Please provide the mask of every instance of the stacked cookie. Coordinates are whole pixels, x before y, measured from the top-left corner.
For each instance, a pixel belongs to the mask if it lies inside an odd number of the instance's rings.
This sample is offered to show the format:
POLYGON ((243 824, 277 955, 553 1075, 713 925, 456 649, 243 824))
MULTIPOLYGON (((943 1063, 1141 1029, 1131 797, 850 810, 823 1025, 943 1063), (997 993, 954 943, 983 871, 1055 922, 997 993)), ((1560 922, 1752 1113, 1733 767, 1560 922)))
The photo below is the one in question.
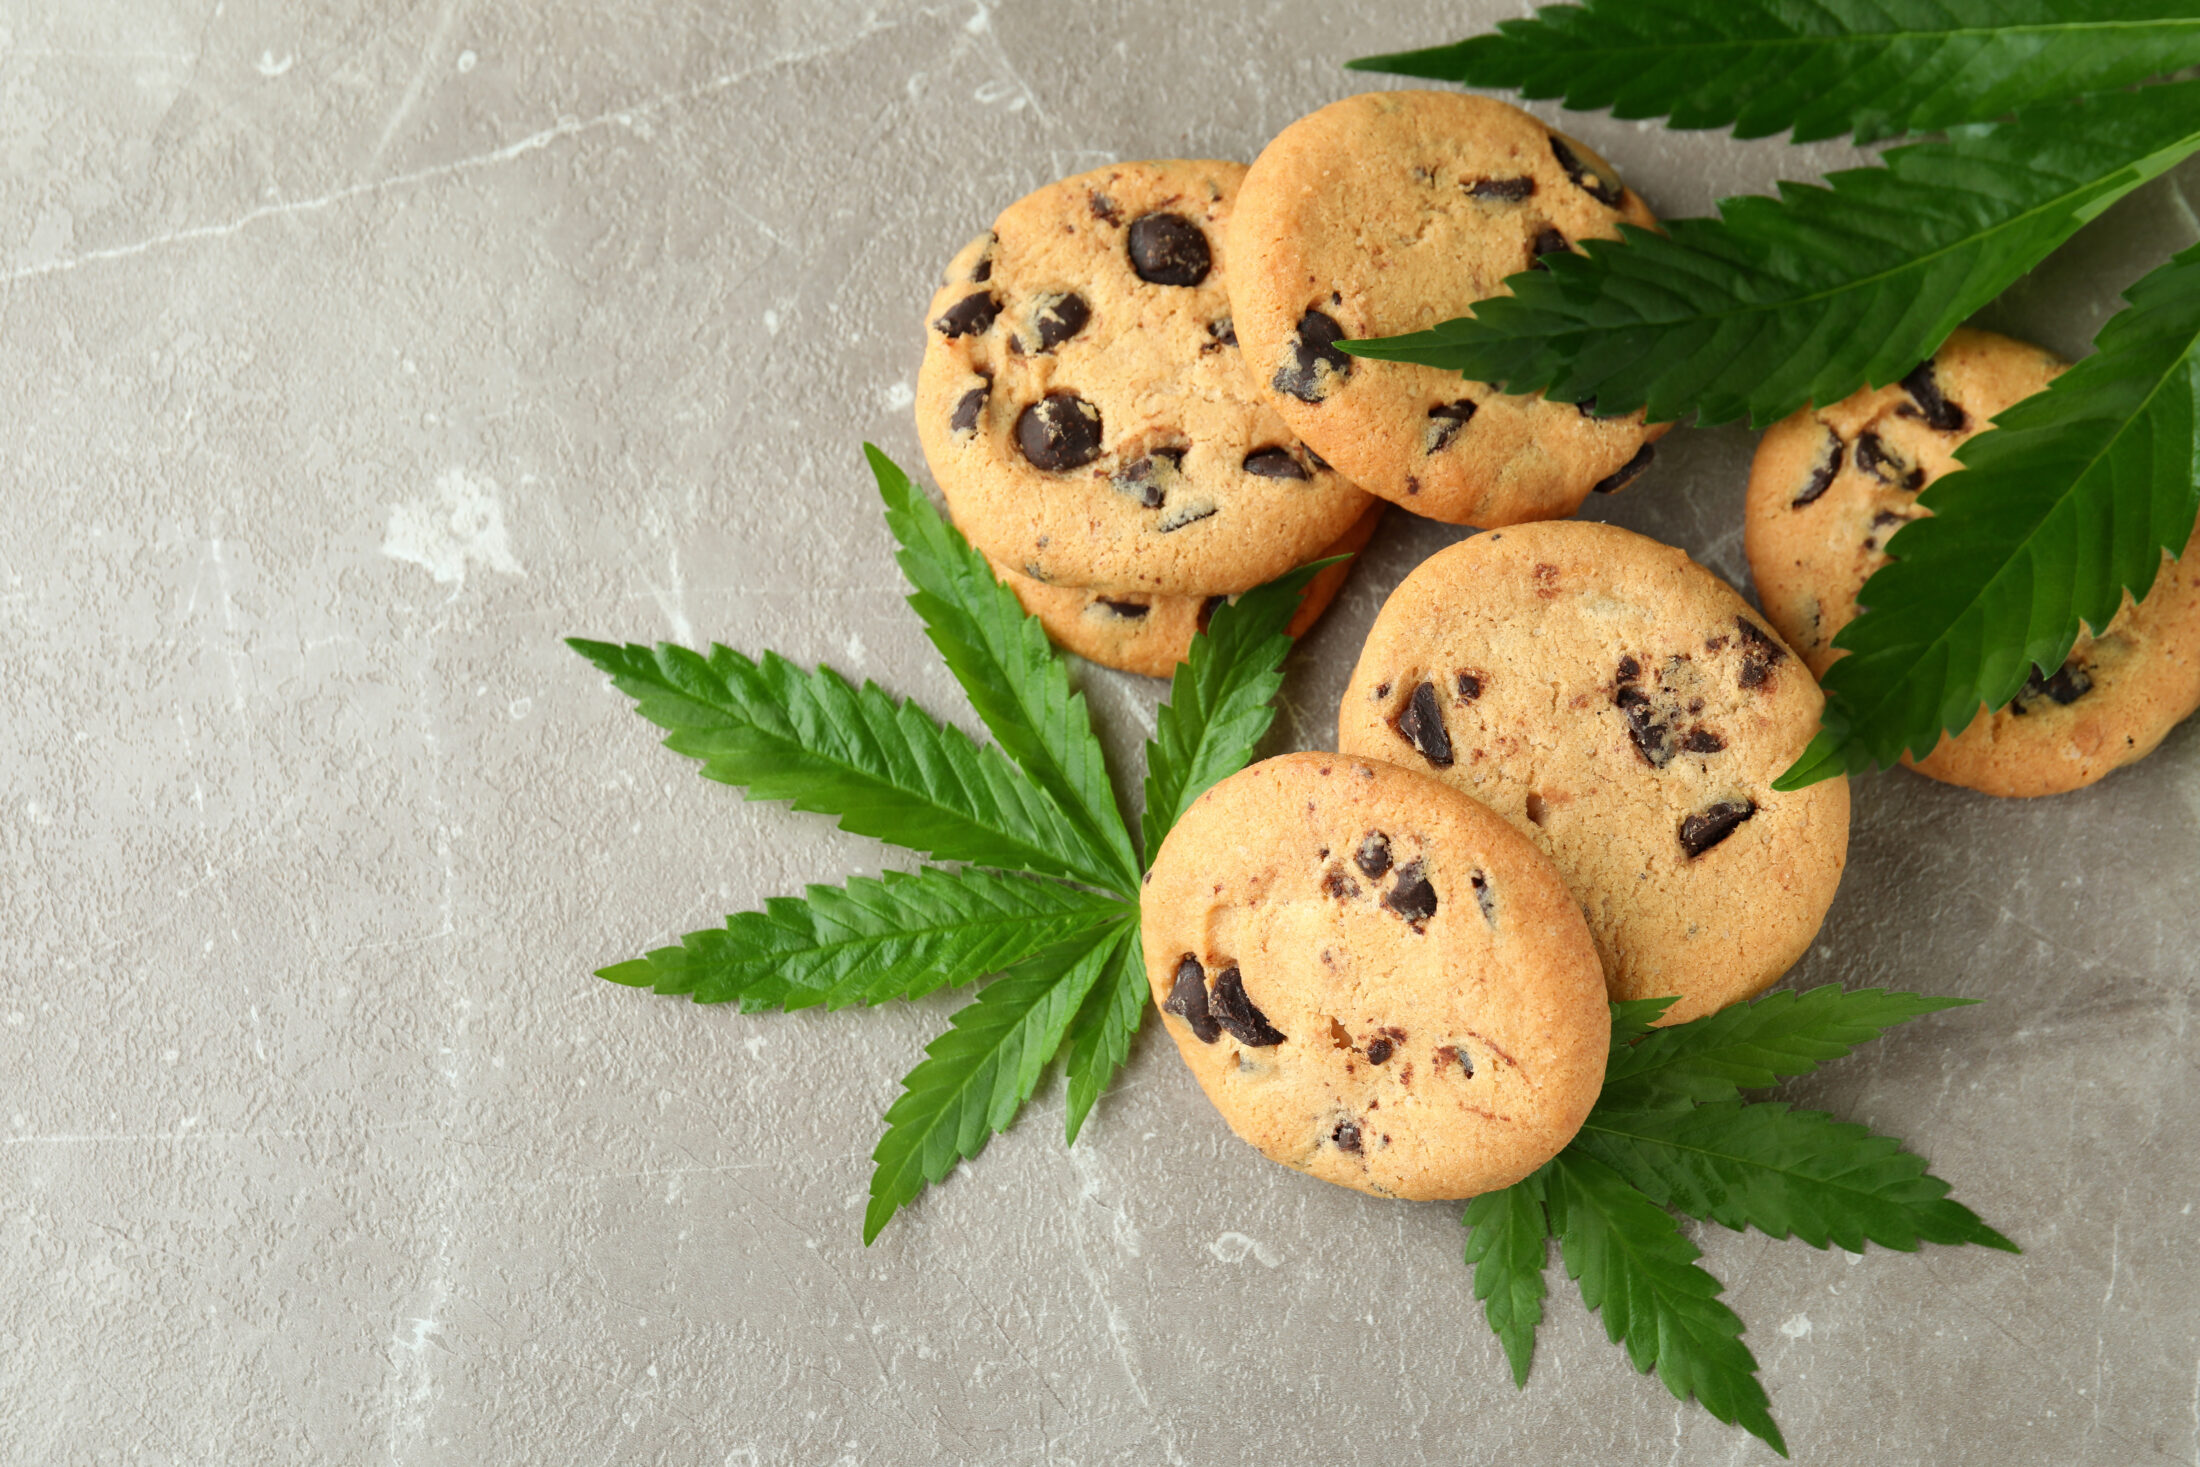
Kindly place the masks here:
MULTIPOLYGON (((1500 102, 1428 91, 1347 98, 1286 128, 1253 165, 1179 160, 1120 164, 1053 183, 1015 203, 953 259, 930 309, 916 408, 923 449, 957 522, 1060 645, 1110 666, 1165 675, 1217 602, 1309 561, 1359 550, 1386 501, 1450 522, 1496 526, 1571 514, 1591 491, 1619 489, 1643 470, 1658 432, 1640 421, 1503 393, 1430 368, 1351 358, 1336 342, 1421 329, 1503 289, 1501 281, 1554 251, 1655 220, 1595 153, 1500 102)), ((1341 566, 1308 587, 1294 634, 1317 617, 1342 583, 1341 566)))

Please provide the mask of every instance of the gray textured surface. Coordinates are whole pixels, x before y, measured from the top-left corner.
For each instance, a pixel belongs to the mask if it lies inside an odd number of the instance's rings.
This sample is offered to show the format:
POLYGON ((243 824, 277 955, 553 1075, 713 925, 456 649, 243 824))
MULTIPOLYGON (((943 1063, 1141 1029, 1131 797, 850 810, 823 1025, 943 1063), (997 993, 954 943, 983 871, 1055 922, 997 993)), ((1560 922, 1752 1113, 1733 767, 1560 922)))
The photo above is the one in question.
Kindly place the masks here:
MULTIPOLYGON (((1060 1145, 1060 1090, 864 1250, 857 1232, 877 1118, 952 1000, 872 1013, 749 1018, 610 988, 586 971, 770 895, 897 857, 695 778, 557 638, 569 632, 780 647, 969 717, 901 602, 857 440, 918 462, 908 413, 923 302, 939 261, 1026 188, 1114 157, 1251 154, 1291 117, 1356 88, 1338 58, 1455 34, 1513 4, 1380 0, 1228 6, 613 4, 9 0, 0 6, 0 1376, 0 1461, 15 1463, 1767 1462, 1769 1453, 1635 1375, 1561 1284, 1530 1388, 1516 1396, 1469 1299, 1453 1207, 1386 1205, 1284 1173, 1231 1141, 1164 1045, 1148 1040, 1073 1152, 1060 1145)), ((2004 805, 1895 774, 1860 785, 1850 878, 1799 980, 1893 983, 1991 1000, 1906 1029, 1795 1096, 1900 1132, 2029 1253, 1839 1254, 1704 1229, 1800 1463, 2125 1463, 2200 1459, 2200 1286, 2190 1023, 2200 935, 2200 726, 2186 726, 2147 764, 2062 800, 2004 805)), ((2130 278, 2195 233, 2192 166, 2112 212, 1989 318, 2077 352, 2130 278)), ((1568 121, 1668 215, 1852 157, 1586 117, 1568 121)), ((1603 509, 1737 576, 1746 433, 1677 433, 1646 481, 1603 509)), ((1394 517, 1342 603, 1294 661, 1278 745, 1316 745, 1382 591, 1449 532, 1394 517)), ((1156 687, 1097 672, 1086 682, 1127 771, 1156 687)))

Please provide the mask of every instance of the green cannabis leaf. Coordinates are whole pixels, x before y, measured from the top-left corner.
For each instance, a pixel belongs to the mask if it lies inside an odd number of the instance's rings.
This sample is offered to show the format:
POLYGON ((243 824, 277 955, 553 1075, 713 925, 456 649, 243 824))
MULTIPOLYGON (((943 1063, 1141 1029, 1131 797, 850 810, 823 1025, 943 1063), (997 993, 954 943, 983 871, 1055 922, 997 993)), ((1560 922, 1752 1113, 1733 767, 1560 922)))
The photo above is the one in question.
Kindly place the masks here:
POLYGON ((1500 21, 1496 32, 1446 46, 1354 60, 1349 67, 1519 91, 1582 111, 1610 108, 1618 118, 1666 117, 1674 129, 1732 127, 1738 137, 1755 138, 1792 129, 1795 143, 1854 133, 1857 141, 1992 121, 2024 106, 2120 87, 2200 63, 2200 20, 2182 0, 1780 0, 1584 0, 1584 4, 1543 6, 1532 19, 1500 21))
POLYGON ((1623 242, 1586 241, 1586 254, 1558 253, 1505 282, 1512 294, 1475 303, 1475 313, 1408 336, 1340 343, 1358 356, 1435 365, 1476 379, 1624 414, 1644 407, 1653 421, 1694 413, 1706 425, 1746 417, 1760 427, 1812 402, 1831 403, 1862 387, 1896 380, 1933 352, 1949 332, 2116 200, 2200 148, 2200 80, 2028 109, 2006 125, 1888 151, 1883 166, 1835 173, 1823 187, 1782 182, 1779 197, 1724 200, 1719 218, 1670 220, 1664 235, 1622 224, 1623 242))
POLYGON ((1825 988, 1772 994, 1671 1028, 1649 1028, 1670 999, 1613 1003, 1613 1050, 1600 1098, 1578 1135, 1557 1158, 1520 1184, 1473 1199, 1464 1213, 1475 1292, 1521 1386, 1525 1384, 1541 1307, 1547 1236, 1558 1236, 1568 1273, 1640 1370, 1653 1368, 1678 1399, 1694 1398, 1722 1421, 1740 1424, 1786 1455, 1737 1317, 1716 1299, 1720 1288, 1667 1211, 1860 1253, 1867 1242, 1909 1252, 1924 1242, 1981 1245, 2014 1252, 2016 1246, 1947 1194, 1950 1188, 1890 1137, 1778 1102, 1743 1102, 1737 1093, 1808 1072, 1903 1021, 1970 1002, 1874 989, 1825 988))
POLYGON ((1888 544, 1892 559, 1867 581, 1858 598, 1867 610, 1834 637, 1846 651, 1822 679, 1829 699, 1820 734, 1774 788, 1793 789, 1848 769, 1895 763, 1905 749, 1920 757, 1986 709, 2007 705, 2034 670, 2061 668, 2083 623, 2099 633, 2116 614, 2124 594, 2143 599, 2153 584, 2165 553, 2182 554, 2200 515, 2200 245, 2175 256, 2126 291, 2127 306, 2100 330, 2095 352, 2062 374, 2045 391, 2014 405, 1956 451, 1963 468, 1933 483, 1919 499, 1933 513, 1900 529, 1888 544))

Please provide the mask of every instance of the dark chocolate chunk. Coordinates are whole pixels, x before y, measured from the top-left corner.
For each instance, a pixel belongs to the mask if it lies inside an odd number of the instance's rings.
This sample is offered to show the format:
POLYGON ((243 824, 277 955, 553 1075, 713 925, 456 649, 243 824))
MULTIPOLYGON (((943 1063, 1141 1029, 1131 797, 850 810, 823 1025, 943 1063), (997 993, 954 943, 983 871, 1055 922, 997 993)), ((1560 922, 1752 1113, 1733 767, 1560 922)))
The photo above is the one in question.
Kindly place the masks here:
POLYGON ((1113 487, 1138 499, 1149 510, 1165 505, 1167 488, 1179 471, 1185 450, 1164 447, 1121 466, 1111 477, 1113 487))
POLYGON ((1624 488, 1647 469, 1654 457, 1655 444, 1645 443, 1624 465, 1592 486, 1592 491, 1599 493, 1612 493, 1624 488))
POLYGON ((1332 899, 1342 901, 1357 898, 1361 888, 1341 866, 1331 868, 1325 872, 1322 884, 1323 894, 1332 899))
POLYGON ((993 253, 998 242, 997 235, 989 235, 986 248, 972 270, 969 277, 972 283, 984 283, 990 280, 993 266, 993 253))
POLYGON ((1736 828, 1756 814, 1757 806, 1753 800, 1719 802, 1684 818, 1679 826, 1678 839, 1688 857, 1693 859, 1725 840, 1736 828))
POLYGON ((1044 353, 1076 335, 1090 320, 1090 308, 1082 297, 1073 292, 1043 299, 1035 310, 1033 319, 1038 339, 1037 352, 1044 353))
POLYGON ((1639 688, 1631 685, 1618 688, 1613 700, 1625 719, 1630 740, 1640 757, 1653 768, 1663 769, 1671 762, 1676 746, 1672 729, 1658 714, 1648 695, 1639 688))
POLYGON ((1859 470, 1870 474, 1884 483, 1912 492, 1921 488, 1925 480, 1924 469, 1911 465, 1897 453, 1893 452, 1877 434, 1867 431, 1859 435, 1855 442, 1856 463, 1859 470))
POLYGON ((1199 285, 1209 273, 1213 262, 1208 240, 1198 225, 1182 215, 1169 212, 1153 212, 1132 221, 1127 236, 1128 253, 1135 271, 1142 280, 1160 285, 1189 287, 1199 285))
POLYGON ((1410 923, 1419 932, 1438 909, 1438 897, 1426 874, 1423 862, 1416 860, 1398 869, 1392 889, 1382 898, 1384 906, 1410 923))
POLYGON ((2009 706, 2011 712, 2019 716, 2029 714, 2032 706, 2044 698, 2063 706, 2069 705, 2090 691, 2094 685, 2090 675, 2075 658, 2065 662, 2052 677, 2044 677, 2037 665, 2033 667, 2026 683, 2009 706))
POLYGON ((1098 456, 1101 449, 1101 417, 1098 409, 1074 392, 1056 391, 1025 407, 1015 423, 1018 446, 1031 465, 1045 471, 1060 472, 1082 467, 1098 456))
POLYGON ((1465 192, 1472 198, 1506 202, 1519 202, 1532 196, 1535 191, 1535 180, 1527 175, 1508 179, 1480 178, 1464 185, 1465 192))
POLYGON ((1473 672, 1462 671, 1457 674, 1456 683, 1459 698, 1463 701, 1477 700, 1483 691, 1484 681, 1481 675, 1473 672))
POLYGON ((1535 237, 1530 246, 1530 269, 1547 270, 1548 266, 1543 263, 1543 257, 1550 254, 1568 252, 1570 248, 1569 242, 1563 234, 1555 228, 1545 227, 1535 237))
POLYGON ((1206 329, 1211 337, 1221 344, 1234 347, 1239 343, 1235 333, 1233 317, 1224 317, 1209 323, 1206 329))
POLYGON ((1180 959, 1168 998, 1163 1005, 1164 1010, 1184 1019, 1200 1042, 1211 1044, 1217 1041, 1221 1031, 1210 1011, 1204 971, 1195 955, 1187 953, 1180 959))
POLYGON ((1636 681, 1641 675, 1641 666, 1635 657, 1629 655, 1622 658, 1617 669, 1617 683, 1624 684, 1636 681))
POLYGON ((1816 501, 1825 493, 1841 470, 1845 456, 1845 448, 1838 436, 1829 428, 1825 428, 1823 445, 1806 482, 1791 501, 1791 508, 1801 509, 1816 501))
POLYGON ((976 430, 989 395, 990 383, 982 383, 965 392, 958 401, 952 413, 950 423, 951 431, 958 433, 976 430))
POLYGON ((1393 862, 1392 852, 1386 836, 1380 832, 1370 832, 1359 845, 1355 853, 1355 862, 1364 875, 1371 879, 1377 879, 1390 869, 1393 862))
POLYGON ((1787 653, 1767 632, 1744 617, 1736 617, 1736 624, 1740 634, 1740 650, 1744 661, 1737 677, 1742 688, 1753 688, 1763 685, 1768 679, 1772 667, 1785 660, 1787 653))
POLYGON ((1399 736, 1416 750, 1432 767, 1445 768, 1453 763, 1453 749, 1433 683, 1425 681, 1417 686, 1406 707, 1395 719, 1394 726, 1399 736))
POLYGON ((1121 221, 1119 206, 1108 196, 1098 191, 1088 191, 1088 205, 1093 216, 1110 225, 1119 225, 1121 221))
POLYGON ((1554 134, 1551 139, 1551 146, 1554 157, 1573 182, 1594 198, 1610 207, 1619 207, 1625 193, 1616 180, 1608 179, 1586 165, 1561 138, 1554 134))
POLYGON ((1917 405, 1914 410, 1906 405, 1896 410, 1904 415, 1918 417, 1936 431, 1951 433, 1963 431, 1967 423, 1967 415, 1962 408, 1946 399, 1940 389, 1932 362, 1929 358, 1901 380, 1901 385, 1917 405))
POLYGON ((1341 381, 1350 375, 1354 359, 1334 345, 1346 335, 1336 319, 1320 311, 1309 309, 1302 315, 1289 348, 1289 355, 1272 376, 1272 387, 1308 403, 1320 403, 1328 394, 1332 380, 1341 381))
POLYGON ((1095 600, 1096 605, 1103 607, 1115 616, 1124 619, 1142 619, 1149 615, 1151 607, 1147 604, 1104 597, 1100 597, 1095 600))
POLYGON ((1478 408, 1472 400, 1461 399, 1453 402, 1436 404, 1428 410, 1429 423, 1424 431, 1424 453, 1433 454, 1449 446, 1475 414, 1478 408))
POLYGON ((1496 925, 1493 896, 1489 880, 1484 872, 1475 869, 1470 876, 1470 883, 1475 894, 1478 905, 1486 921, 1493 929, 1496 925))
POLYGON ((964 297, 933 322, 933 327, 949 339, 970 334, 982 334, 991 327, 999 310, 999 301, 989 292, 976 292, 964 297))
POLYGON ((1354 1121, 1348 1118, 1338 1122, 1332 1131, 1330 1139, 1340 1150, 1355 1153, 1363 1152, 1362 1137, 1359 1125, 1354 1121))
POLYGON ((1682 750, 1690 753, 1709 754, 1723 751, 1726 747, 1726 742, 1720 735, 1699 725, 1690 730, 1683 738, 1680 745, 1682 750))
POLYGON ((1247 1047, 1268 1047, 1283 1043, 1287 1037, 1272 1027, 1261 1012, 1246 996, 1239 967, 1231 965, 1215 976, 1209 1002, 1210 1011, 1215 1021, 1247 1047))
POLYGON ((1307 480, 1310 476, 1302 463, 1286 448, 1270 447, 1253 451, 1244 459, 1242 467, 1248 474, 1273 479, 1307 480))
POLYGON ((1376 1066, 1384 1064, 1393 1054, 1396 1045, 1386 1035, 1375 1039, 1368 1044, 1365 1052, 1369 1063, 1376 1066))

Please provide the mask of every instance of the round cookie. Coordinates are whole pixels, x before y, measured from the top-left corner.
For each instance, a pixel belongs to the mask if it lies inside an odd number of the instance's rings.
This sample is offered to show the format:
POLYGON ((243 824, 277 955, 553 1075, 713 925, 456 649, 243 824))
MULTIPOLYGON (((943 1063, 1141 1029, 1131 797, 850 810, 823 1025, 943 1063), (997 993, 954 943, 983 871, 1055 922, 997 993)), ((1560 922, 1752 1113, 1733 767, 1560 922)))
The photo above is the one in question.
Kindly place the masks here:
MULTIPOLYGON (((2043 389, 2066 365, 2041 347, 1966 327, 1955 332, 1932 359, 1895 385, 1863 391, 1825 409, 1806 409, 1773 426, 1760 442, 1752 467, 1745 517, 1747 555, 1767 617, 1817 674, 1844 654, 1832 637, 1859 613, 1858 595, 1869 576, 1887 561, 1886 542, 1905 522, 1930 513, 1917 502, 1923 488, 1958 467, 1954 450, 2016 402, 2043 389)), ((2178 560, 2166 558, 2148 598, 2124 606, 2098 635, 2082 632, 2066 662, 2051 676, 2035 674, 2009 706, 1980 714, 1960 735, 1945 736, 1926 759, 1904 761, 1935 779, 2001 796, 2039 796, 2080 788, 2151 752, 2172 727, 2200 704, 2200 541, 2178 560)))
POLYGON ((1120 163, 1054 183, 1020 200, 952 260, 929 310, 915 408, 923 450, 959 527, 986 555, 1040 582, 1109 592, 1199 596, 1248 590, 1311 558, 1364 512, 1370 499, 1307 450, 1253 388, 1244 372, 1224 283, 1229 260, 1226 228, 1243 165, 1213 160, 1120 163))
POLYGON ((1489 527, 1569 515, 1592 490, 1617 490, 1643 470, 1664 427, 1647 428, 1639 415, 1601 419, 1574 405, 1508 394, 1433 367, 1350 357, 1334 341, 1412 333, 1467 313, 1474 301, 1506 293, 1500 283, 1546 254, 1587 238, 1616 238, 1620 221, 1654 227, 1653 215, 1596 154, 1517 108, 1488 98, 1430 91, 1393 91, 1345 98, 1291 124, 1265 148, 1246 178, 1232 225, 1234 318, 1248 368, 1293 431, 1356 484, 1428 518, 1489 527))
POLYGON ((1395 759, 1488 803, 1551 858, 1582 904, 1614 1000, 1678 995, 1663 1022, 1683 1022, 1762 991, 1806 951, 1830 905, 1846 860, 1850 791, 1839 777, 1787 794, 1771 787, 1814 735, 1823 699, 1813 679, 1734 591, 1679 550, 1613 526, 1566 520, 1478 534, 1429 558, 1399 585, 1377 617, 1339 710, 1339 748, 1351 756, 1395 759))
MULTIPOLYGON (((1104 593, 1042 584, 994 561, 993 571, 1010 587, 1027 613, 1038 617, 1056 646, 1102 665, 1154 677, 1168 677, 1187 654, 1192 638, 1205 628, 1215 608, 1230 597, 1178 597, 1104 593)), ((1299 607, 1284 630, 1295 639, 1311 628, 1342 588, 1353 563, 1350 559, 1318 572, 1304 590, 1299 607)), ((1336 541, 1311 558, 1317 560, 1339 555, 1355 556, 1369 541, 1385 507, 1378 500, 1336 541)))
POLYGON ((1275 1161, 1328 1181, 1399 1199, 1460 1198, 1507 1186, 1534 1171, 1573 1138, 1600 1091, 1611 1028, 1595 948, 1562 880, 1535 848, 1478 802, 1401 767, 1305 752, 1263 761, 1212 787, 1187 810, 1161 846, 1141 899, 1143 951, 1154 997, 1187 1065, 1235 1133, 1275 1161))

